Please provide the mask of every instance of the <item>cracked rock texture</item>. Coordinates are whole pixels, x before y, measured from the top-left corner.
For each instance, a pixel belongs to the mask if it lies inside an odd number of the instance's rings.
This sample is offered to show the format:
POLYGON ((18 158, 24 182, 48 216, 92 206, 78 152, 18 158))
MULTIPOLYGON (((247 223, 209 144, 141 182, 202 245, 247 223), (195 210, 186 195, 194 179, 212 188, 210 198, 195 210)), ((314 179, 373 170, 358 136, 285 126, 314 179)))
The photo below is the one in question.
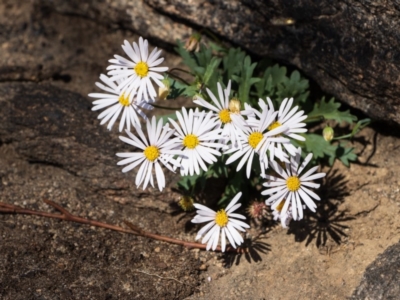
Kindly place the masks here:
POLYGON ((90 1, 36 0, 37 5, 44 6, 63 14, 80 15, 100 23, 132 30, 141 35, 173 44, 177 38, 183 39, 195 29, 207 29, 223 39, 248 50, 259 56, 267 56, 294 65, 316 81, 325 91, 374 118, 400 123, 400 82, 399 49, 400 39, 398 32, 400 13, 400 7, 396 2, 386 1, 342 0, 333 2, 305 0, 301 1, 225 0, 206 1, 200 0, 142 0, 134 1, 120 0, 90 1))

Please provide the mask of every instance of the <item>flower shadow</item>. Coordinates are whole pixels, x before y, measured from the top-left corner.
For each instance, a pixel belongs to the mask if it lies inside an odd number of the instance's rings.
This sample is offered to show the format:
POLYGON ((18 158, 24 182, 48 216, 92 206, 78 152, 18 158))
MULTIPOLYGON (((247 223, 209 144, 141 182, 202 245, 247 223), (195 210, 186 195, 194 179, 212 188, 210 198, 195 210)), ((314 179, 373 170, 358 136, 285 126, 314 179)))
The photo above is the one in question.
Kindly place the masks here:
POLYGON ((227 268, 229 268, 234 265, 239 265, 243 257, 249 263, 262 261, 261 253, 265 254, 270 251, 271 251, 271 247, 268 243, 260 241, 257 239, 254 240, 250 239, 245 239, 243 244, 240 247, 240 251, 237 253, 231 253, 227 252, 221 257, 223 261, 223 265, 227 268))
POLYGON ((347 182, 342 174, 339 174, 339 170, 333 170, 331 174, 327 174, 325 181, 320 190, 321 200, 316 210, 316 213, 305 214, 304 218, 299 221, 291 221, 287 234, 293 234, 295 238, 295 241, 300 242, 306 241, 306 246, 308 246, 314 239, 317 247, 325 246, 328 240, 332 240, 338 245, 340 245, 344 238, 348 238, 346 231, 349 227, 343 223, 356 219, 352 216, 348 216, 346 211, 339 211, 339 206, 349 194, 347 187, 347 182))

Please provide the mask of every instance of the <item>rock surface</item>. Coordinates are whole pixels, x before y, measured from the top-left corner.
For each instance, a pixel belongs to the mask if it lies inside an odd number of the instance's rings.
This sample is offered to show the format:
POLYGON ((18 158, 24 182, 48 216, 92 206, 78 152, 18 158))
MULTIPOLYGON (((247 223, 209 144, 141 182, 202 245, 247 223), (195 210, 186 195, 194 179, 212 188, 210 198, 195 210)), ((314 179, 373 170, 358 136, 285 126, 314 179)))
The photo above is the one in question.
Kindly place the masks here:
MULTIPOLYGON (((43 199, 49 199, 61 205, 72 213, 84 217, 113 224, 121 224, 123 220, 127 220, 145 229, 171 236, 177 225, 184 232, 185 222, 177 223, 170 215, 173 211, 174 195, 167 191, 162 194, 153 188, 143 191, 137 190, 132 181, 132 174, 123 174, 116 165, 117 159, 114 153, 127 151, 117 137, 98 125, 87 100, 78 94, 46 84, 12 82, 0 84, 0 199, 5 202, 38 210, 50 212, 54 210, 44 204, 43 199)), ((197 282, 197 264, 193 255, 179 246, 164 244, 137 237, 56 220, 35 217, 13 216, 2 214, 0 228, 0 299, 28 299, 32 297, 47 299, 85 299, 90 296, 96 299, 125 299, 136 297, 143 299, 181 299, 193 293, 197 282), (172 278, 163 283, 163 289, 156 290, 160 280, 158 276, 172 278), (156 258, 153 253, 158 246, 158 252, 156 258)), ((170 175, 166 180, 174 180, 170 175)))
MULTIPOLYGON (((119 134, 115 129, 111 132, 100 126, 87 94, 97 90, 94 85, 113 53, 117 53, 124 38, 133 38, 131 33, 108 28, 81 17, 60 15, 35 6, 30 2, 0 1, 0 201, 35 210, 58 213, 44 203, 44 199, 52 200, 75 215, 121 226, 125 220, 158 234, 192 240, 184 231, 190 229, 180 214, 175 216, 177 195, 168 189, 162 194, 155 189, 137 190, 134 184, 134 172, 123 174, 117 164, 116 152, 130 151, 118 138, 119 134), (174 235, 178 227, 181 235, 174 235), (99 47, 110 51, 98 51, 99 47)), ((194 293, 198 284, 198 257, 204 258, 202 253, 195 255, 181 247, 84 225, 31 216, 0 214, 0 298, 5 300, 50 299, 182 299, 194 293)), ((175 180, 173 176, 168 176, 168 182, 175 180)))
MULTIPOLYGON (((2 107, 0 133, 2 142, 13 145, 14 150, 31 164, 45 164, 60 168, 71 174, 80 178, 89 190, 99 194, 114 195, 115 197, 128 198, 135 202, 138 198, 138 192, 134 189, 130 189, 132 179, 135 175, 135 170, 128 175, 122 175, 120 167, 116 167, 118 159, 114 153, 133 151, 118 139, 118 134, 112 134, 98 124, 87 100, 78 94, 63 90, 48 84, 39 85, 34 83, 1 83, 0 88, 0 103, 2 107)), ((156 197, 161 194, 156 188, 148 193, 156 197)), ((174 179, 170 176, 167 180, 167 184, 174 179)))
POLYGON ((395 3, 384 1, 355 1, 345 0, 337 1, 333 4, 329 1, 288 1, 238 0, 231 1, 221 0, 212 1, 192 0, 151 0, 129 1, 124 0, 88 1, 36 0, 37 5, 44 5, 62 14, 70 14, 79 15, 110 26, 120 26, 142 35, 173 44, 177 38, 181 39, 190 34, 193 29, 207 29, 223 39, 261 56, 267 56, 294 65, 318 83, 324 91, 330 93, 374 118, 400 123, 399 76, 400 76, 399 53, 400 38, 397 32, 400 18, 400 9, 395 3))
POLYGON ((398 299, 400 296, 400 242, 387 249, 367 268, 359 285, 350 299, 398 299))
MULTIPOLYGON (((0 298, 5 300, 48 299, 343 299, 351 296, 360 282, 366 268, 385 249, 399 241, 399 218, 400 138, 393 135, 393 127, 378 127, 366 129, 352 142, 361 160, 347 168, 337 163, 320 190, 322 200, 315 214, 308 214, 304 221, 292 224, 288 231, 273 225, 253 246, 252 251, 238 256, 224 255, 185 249, 179 246, 73 223, 31 216, 0 214, 0 298)), ((140 34, 151 36, 151 41, 163 46, 188 32, 195 20, 189 20, 199 2, 192 0, 190 5, 170 6, 173 2, 127 1, 24 1, 2 0, 0 7, 0 201, 36 210, 56 212, 42 200, 51 199, 76 215, 123 226, 123 220, 127 220, 149 231, 190 241, 194 239, 197 228, 190 223, 191 214, 183 214, 176 210, 177 193, 168 188, 161 194, 156 189, 138 190, 134 184, 134 172, 122 174, 115 153, 127 149, 118 139, 116 127, 111 132, 100 126, 87 94, 96 91, 94 83, 105 70, 109 58, 122 52, 120 45, 124 39, 137 40, 138 36, 133 33, 141 23, 140 34), (148 23, 142 21, 162 4, 169 13, 148 23), (156 33, 157 22, 168 24, 167 30, 156 33), (134 19, 125 8, 128 4, 136 11, 134 19), (177 18, 183 10, 186 15, 177 18)), ((216 18, 223 1, 203 2, 203 6, 210 15, 202 19, 203 23, 220 21, 216 18)), ((236 1, 225 1, 224 11, 245 11, 236 1)), ((174 65, 178 58, 164 51, 168 64, 174 65)), ((292 31, 298 27, 275 27, 275 31, 292 31)), ((215 31, 232 30, 229 25, 215 31)), ((255 15, 254 24, 260 19, 255 15)), ((243 31, 236 30, 239 37, 243 31)))

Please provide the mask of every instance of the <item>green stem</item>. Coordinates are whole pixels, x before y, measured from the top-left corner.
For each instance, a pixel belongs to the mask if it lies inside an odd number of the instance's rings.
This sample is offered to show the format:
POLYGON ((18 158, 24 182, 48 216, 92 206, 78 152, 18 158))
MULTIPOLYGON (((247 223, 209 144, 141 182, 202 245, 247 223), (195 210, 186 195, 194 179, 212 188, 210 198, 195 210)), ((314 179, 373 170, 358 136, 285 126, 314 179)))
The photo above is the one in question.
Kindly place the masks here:
MULTIPOLYGON (((148 103, 155 108, 170 110, 174 110, 175 111, 183 109, 181 108, 183 107, 178 108, 174 107, 169 107, 158 105, 152 103, 148 103)), ((188 109, 195 109, 195 107, 185 107, 188 109)))
POLYGON ((325 119, 322 115, 318 115, 316 116, 306 117, 308 118, 303 121, 306 123, 319 122, 324 120, 325 119))
POLYGON ((166 72, 169 73, 175 70, 188 74, 193 75, 191 76, 195 76, 194 74, 189 71, 179 68, 173 68, 170 70, 166 72))
POLYGON ((351 133, 338 137, 333 138, 333 140, 345 139, 354 137, 355 135, 365 127, 369 125, 371 123, 371 119, 367 118, 362 120, 361 120, 357 122, 357 123, 354 127, 351 133))
POLYGON ((192 186, 191 192, 189 193, 191 193, 191 197, 195 198, 194 197, 196 184, 196 180, 192 186))
POLYGON ((174 77, 173 78, 178 80, 189 86, 190 86, 190 83, 185 80, 181 77, 171 73, 172 72, 166 72, 170 77, 174 77))

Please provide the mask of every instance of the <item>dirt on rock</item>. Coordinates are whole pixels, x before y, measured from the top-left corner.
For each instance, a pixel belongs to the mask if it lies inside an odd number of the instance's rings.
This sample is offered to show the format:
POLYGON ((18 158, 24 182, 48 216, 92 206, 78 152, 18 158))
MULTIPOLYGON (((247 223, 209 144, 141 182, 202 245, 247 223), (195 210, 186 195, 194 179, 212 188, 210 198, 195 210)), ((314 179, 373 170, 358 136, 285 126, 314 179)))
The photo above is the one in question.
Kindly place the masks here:
MULTIPOLYGON (((255 225, 246 238, 253 239, 249 252, 238 255, 207 252, 90 226, 42 217, 0 213, 0 299, 298 299, 344 299, 351 296, 358 285, 366 268, 380 253, 400 240, 400 178, 400 140, 397 129, 381 124, 376 124, 363 130, 352 142, 360 159, 348 168, 337 162, 327 175, 319 192, 322 199, 315 215, 308 211, 305 220, 291 223, 288 230, 270 222, 264 234, 255 225)), ((192 242, 198 229, 190 221, 194 213, 183 213, 176 205, 180 195, 173 189, 178 175, 169 178, 168 188, 161 193, 155 189, 138 190, 134 183, 135 173, 123 174, 117 163, 116 152, 124 151, 115 127, 111 132, 100 126, 95 112, 91 112, 91 99, 86 95, 96 90, 94 84, 105 70, 108 61, 115 53, 122 54, 120 46, 124 39, 133 40, 139 36, 120 28, 101 24, 78 16, 57 14, 28 2, 18 5, 12 0, 1 0, 0 5, 0 196, 0 201, 30 209, 56 213, 55 209, 44 203, 44 199, 52 200, 75 215, 124 227, 125 220, 151 232, 192 242)), ((164 52, 169 65, 179 65, 179 59, 172 53, 164 52)))

